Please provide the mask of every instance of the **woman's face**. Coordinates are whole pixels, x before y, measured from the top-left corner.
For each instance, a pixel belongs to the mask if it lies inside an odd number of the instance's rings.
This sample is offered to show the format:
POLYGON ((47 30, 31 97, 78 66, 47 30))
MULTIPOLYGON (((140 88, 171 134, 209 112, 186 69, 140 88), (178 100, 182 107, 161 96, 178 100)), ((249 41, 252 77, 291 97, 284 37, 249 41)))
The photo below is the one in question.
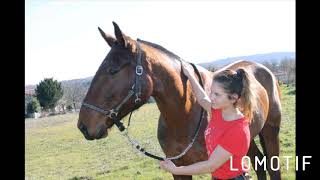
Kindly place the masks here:
POLYGON ((230 106, 234 106, 233 105, 235 101, 236 100, 230 99, 228 98, 228 94, 225 91, 221 83, 214 81, 213 80, 212 86, 210 98, 212 103, 212 108, 219 109, 223 109, 230 106))

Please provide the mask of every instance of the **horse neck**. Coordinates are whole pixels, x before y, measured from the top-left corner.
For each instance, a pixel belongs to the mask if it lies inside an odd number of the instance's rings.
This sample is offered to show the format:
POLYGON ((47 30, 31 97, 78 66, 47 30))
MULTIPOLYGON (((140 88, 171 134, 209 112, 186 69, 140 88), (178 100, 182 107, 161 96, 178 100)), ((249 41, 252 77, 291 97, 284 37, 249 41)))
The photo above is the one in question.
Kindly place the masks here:
POLYGON ((192 115, 191 110, 195 102, 195 98, 192 98, 191 88, 190 86, 186 88, 186 77, 182 77, 181 70, 181 66, 180 62, 169 57, 164 55, 157 55, 155 60, 150 57, 151 61, 153 88, 152 96, 154 97, 158 107, 163 117, 166 122, 167 126, 184 126, 191 123, 183 123, 190 119, 192 115))

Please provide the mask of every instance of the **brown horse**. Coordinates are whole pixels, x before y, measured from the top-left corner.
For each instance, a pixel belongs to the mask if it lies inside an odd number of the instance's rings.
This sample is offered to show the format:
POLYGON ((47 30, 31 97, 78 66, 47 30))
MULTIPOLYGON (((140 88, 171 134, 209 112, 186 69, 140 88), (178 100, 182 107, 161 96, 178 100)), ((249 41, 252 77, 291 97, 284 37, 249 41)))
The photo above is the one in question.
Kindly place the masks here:
MULTIPOLYGON (((106 34, 99 28, 100 33, 111 48, 111 49, 97 71, 93 79, 90 87, 84 100, 85 103, 91 104, 102 109, 110 109, 116 107, 120 102, 122 105, 117 115, 120 119, 141 106, 152 96, 155 98, 158 107, 161 113, 159 118, 158 127, 158 138, 160 145, 167 157, 171 157, 180 154, 190 142, 193 137, 200 115, 201 109, 200 105, 196 102, 195 96, 192 91, 190 83, 181 70, 181 63, 178 56, 158 45, 145 41, 140 40, 134 40, 122 33, 117 24, 113 23, 115 30, 116 39, 110 35, 106 34), (135 98, 129 96, 126 101, 122 101, 128 96, 128 92, 136 81, 136 69, 138 56, 141 56, 141 65, 144 69, 139 80, 140 86, 140 100, 135 104, 135 98), (142 54, 139 54, 139 48, 142 54), (139 41, 139 47, 137 45, 139 41)), ((223 68, 235 69, 242 67, 255 77, 253 81, 259 104, 259 109, 254 115, 253 122, 250 127, 252 141, 249 150, 248 155, 251 159, 252 165, 254 164, 254 156, 258 156, 261 161, 264 154, 267 158, 267 169, 272 179, 281 179, 280 171, 271 171, 269 161, 272 156, 279 156, 279 133, 281 117, 281 110, 279 86, 274 76, 266 67, 256 63, 245 61, 240 61, 223 68), (259 135, 263 150, 263 154, 258 148, 253 138, 259 135)), ((108 130, 115 124, 112 119, 97 111, 82 106, 79 116, 78 127, 84 135, 86 139, 90 140, 103 138, 108 135, 108 130)), ((179 159, 173 161, 177 166, 187 165, 208 159, 205 146, 204 135, 204 131, 210 118, 206 112, 205 119, 200 128, 200 133, 192 147, 186 154, 179 159)), ((211 93, 211 85, 215 72, 211 72, 198 66, 203 82, 205 91, 209 94, 211 93)), ((258 166, 256 172, 259 180, 266 179, 266 171, 264 171, 263 166, 258 166)), ((179 176, 173 175, 174 179, 192 179, 192 176, 179 176)))

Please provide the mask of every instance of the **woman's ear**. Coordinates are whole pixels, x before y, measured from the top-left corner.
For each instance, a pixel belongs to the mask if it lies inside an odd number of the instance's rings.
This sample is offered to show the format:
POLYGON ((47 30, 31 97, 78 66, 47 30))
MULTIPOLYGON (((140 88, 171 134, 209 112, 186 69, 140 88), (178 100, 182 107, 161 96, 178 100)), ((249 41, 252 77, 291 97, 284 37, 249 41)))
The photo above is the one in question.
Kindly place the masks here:
POLYGON ((231 96, 230 94, 230 99, 234 105, 235 102, 236 104, 239 99, 239 96, 236 94, 232 94, 231 96))

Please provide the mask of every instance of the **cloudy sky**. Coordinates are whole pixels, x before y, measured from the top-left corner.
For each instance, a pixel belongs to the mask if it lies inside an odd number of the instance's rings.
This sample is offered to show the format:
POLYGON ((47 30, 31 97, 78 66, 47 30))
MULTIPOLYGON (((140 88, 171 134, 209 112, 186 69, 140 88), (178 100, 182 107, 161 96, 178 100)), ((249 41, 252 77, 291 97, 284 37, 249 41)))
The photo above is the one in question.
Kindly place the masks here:
POLYGON ((134 39, 139 38, 161 45, 186 60, 195 63, 206 62, 229 57, 275 52, 295 52, 295 1, 291 0, 268 1, 259 0, 255 1, 251 0, 223 0, 210 1, 206 0, 200 1, 191 0, 159 1, 154 0, 148 1, 122 0, 118 1, 86 0, 52 0, 48 1, 26 0, 25 13, 25 84, 36 84, 45 78, 53 78, 59 81, 93 76, 110 49, 99 33, 97 27, 101 27, 105 32, 113 35, 114 31, 112 21, 116 22, 124 33, 134 39))

